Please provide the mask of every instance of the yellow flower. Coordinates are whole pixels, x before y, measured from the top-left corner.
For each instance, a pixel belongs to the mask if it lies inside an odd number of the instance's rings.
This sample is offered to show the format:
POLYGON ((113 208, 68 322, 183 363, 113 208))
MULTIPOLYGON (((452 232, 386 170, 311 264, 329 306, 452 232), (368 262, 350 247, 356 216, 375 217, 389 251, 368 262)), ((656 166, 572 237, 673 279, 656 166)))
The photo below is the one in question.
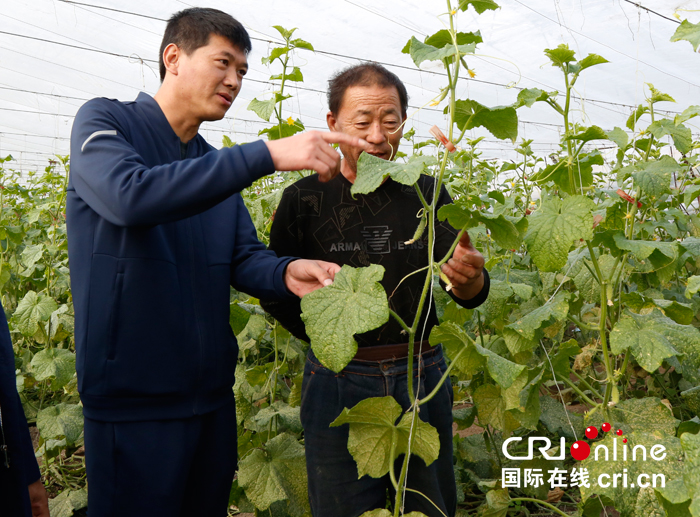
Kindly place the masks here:
POLYGON ((450 14, 453 16, 457 14, 457 10, 453 9, 450 14))
POLYGON ((470 77, 473 78, 477 75, 476 74, 473 70, 469 69, 467 70, 470 77))
POLYGON ((294 125, 295 123, 294 119, 290 116, 286 121, 289 125, 294 125))
POLYGON ((435 106, 439 105, 440 101, 437 100, 432 102, 428 105, 431 106, 435 106))

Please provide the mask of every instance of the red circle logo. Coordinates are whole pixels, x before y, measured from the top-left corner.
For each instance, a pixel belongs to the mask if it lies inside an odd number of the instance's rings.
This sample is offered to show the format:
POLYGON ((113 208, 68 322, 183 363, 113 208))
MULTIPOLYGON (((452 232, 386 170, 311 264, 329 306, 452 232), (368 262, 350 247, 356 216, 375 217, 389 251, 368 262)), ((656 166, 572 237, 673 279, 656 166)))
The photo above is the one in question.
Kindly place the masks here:
POLYGON ((595 439, 598 435, 598 429, 595 427, 591 426, 585 429, 585 436, 589 439, 595 439))
POLYGON ((588 443, 584 441, 580 440, 572 444, 570 451, 573 458, 579 461, 585 460, 590 454, 590 447, 588 443))

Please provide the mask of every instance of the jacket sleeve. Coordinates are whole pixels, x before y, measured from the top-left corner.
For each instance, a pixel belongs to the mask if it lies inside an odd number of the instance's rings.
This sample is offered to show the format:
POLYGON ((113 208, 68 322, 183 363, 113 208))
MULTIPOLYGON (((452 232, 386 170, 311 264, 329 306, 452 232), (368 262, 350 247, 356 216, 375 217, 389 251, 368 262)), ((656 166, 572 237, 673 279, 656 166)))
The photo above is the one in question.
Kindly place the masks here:
MULTIPOLYGON (((297 227, 298 222, 296 206, 297 208, 298 191, 294 185, 285 190, 275 214, 270 234, 270 249, 281 255, 290 256, 304 256, 299 242, 297 227)), ((299 339, 309 342, 309 338, 305 330, 305 326, 301 318, 301 302, 299 298, 277 301, 261 298, 261 307, 271 315, 286 329, 293 335, 299 339)))
MULTIPOLYGON (((26 420, 19 395, 16 390, 14 360, 10 335, 4 310, 0 303, 0 400, 2 407, 2 424, 12 470, 22 481, 26 486, 40 479, 40 474, 26 420)), ((0 460, 4 462, 4 458, 0 454, 0 460)))
MULTIPOLYGON (((443 221, 436 221, 436 233, 435 260, 441 260, 449 251, 457 236, 460 232, 451 226, 446 219, 443 221)), ((469 309, 476 308, 486 301, 490 290, 490 276, 484 267, 484 286, 478 294, 469 300, 464 300, 456 296, 450 290, 448 293, 453 300, 462 307, 469 309)), ((444 185, 442 185, 437 205, 438 209, 443 206, 452 203, 452 200, 444 185)), ((442 281, 441 281, 442 288, 446 287, 442 281)))
POLYGON ((260 141, 210 152, 199 158, 178 160, 168 164, 149 167, 130 142, 140 135, 131 135, 122 115, 111 102, 104 99, 92 99, 79 110, 73 126, 71 138, 71 183, 77 194, 102 217, 117 226, 148 226, 170 222, 192 216, 208 209, 245 188, 258 178, 274 172, 274 165, 264 142, 260 141))
POLYGON ((235 247, 231 265, 231 283, 234 288, 261 299, 286 300, 298 300, 298 297, 287 289, 284 279, 286 267, 296 257, 286 257, 278 258, 274 251, 269 250, 258 240, 256 230, 249 213, 241 197, 236 195, 237 205, 235 247))

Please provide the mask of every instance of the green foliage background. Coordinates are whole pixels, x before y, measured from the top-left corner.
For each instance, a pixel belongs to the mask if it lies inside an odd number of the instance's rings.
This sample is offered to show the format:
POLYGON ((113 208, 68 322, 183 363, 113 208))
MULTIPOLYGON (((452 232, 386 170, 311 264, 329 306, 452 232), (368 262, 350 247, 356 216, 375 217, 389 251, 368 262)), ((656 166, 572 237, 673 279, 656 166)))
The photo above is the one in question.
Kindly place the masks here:
MULTIPOLYGON (((415 155, 391 165, 363 155, 354 192, 372 192, 386 176, 411 186, 421 172, 441 178, 456 202, 432 215, 468 232, 485 257, 493 281, 488 302, 473 311, 460 308, 435 285, 432 293, 441 323, 430 335, 431 343, 442 343, 450 360, 457 428, 477 432, 454 435, 454 467, 458 482, 459 514, 499 517, 536 511, 594 516, 607 504, 626 516, 641 512, 673 516, 700 515, 698 488, 700 385, 700 240, 698 142, 690 127, 700 108, 693 105, 672 119, 657 117, 654 106, 674 100, 649 84, 647 99, 613 130, 577 124, 570 116, 570 93, 582 71, 608 62, 595 54, 578 59, 565 44, 544 53, 562 73, 562 92, 522 89, 511 105, 492 107, 454 96, 456 81, 470 71, 466 61, 482 40, 481 33, 457 33, 452 22, 458 11, 496 9, 492 0, 467 0, 449 13, 451 27, 421 41, 412 37, 404 49, 418 66, 427 61, 439 61, 455 74, 435 102, 444 103, 456 152, 448 154, 438 141, 414 143, 411 130, 405 136, 415 155), (548 500, 547 489, 506 489, 501 486, 501 467, 516 466, 573 468, 572 461, 548 462, 541 457, 521 463, 503 457, 501 442, 511 435, 565 437, 567 448, 590 425, 599 425, 606 420, 636 444, 664 443, 670 452, 665 489, 569 488, 564 498, 548 500), (562 117, 565 127, 559 152, 544 158, 533 153, 530 140, 517 141, 517 113, 537 102, 546 103, 562 117), (479 127, 512 142, 519 159, 503 163, 481 158, 480 139, 467 139, 467 131, 479 127), (612 156, 599 152, 600 143, 617 147, 612 156)), ((17 384, 29 422, 38 429, 38 456, 51 500, 52 515, 61 517, 83 512, 87 503, 80 400, 76 388, 73 319, 65 231, 65 191, 69 169, 69 157, 58 156, 42 171, 23 176, 13 170, 11 157, 0 160, 0 288, 14 343, 17 384)), ((308 515, 303 437, 299 416, 302 371, 308 345, 293 337, 262 311, 257 300, 232 290, 230 322, 241 348, 234 389, 238 410, 239 472, 231 491, 231 513, 300 517, 308 515)), ((349 446, 361 474, 385 475, 396 457, 410 449, 430 463, 436 455, 434 429, 410 425, 411 416, 381 398, 345 410, 334 425, 351 425, 349 446)), ((360 305, 376 325, 386 320, 385 301, 372 283, 382 276, 376 267, 363 272, 346 270, 331 291, 321 290, 305 304, 305 317, 314 346, 326 351, 327 364, 337 370, 354 355, 354 335, 368 319, 358 312, 342 316, 349 325, 337 329, 332 340, 322 330, 326 313, 360 305)), ((302 70, 288 65, 293 52, 313 51, 313 46, 282 27, 275 27, 285 41, 264 59, 279 87, 269 99, 253 99, 248 108, 273 125, 260 133, 273 140, 305 129, 300 120, 284 116, 285 84, 303 81, 302 70)), ((261 179, 243 194, 261 239, 267 243, 271 221, 283 188, 310 171, 301 171, 261 179)), ((685 21, 672 38, 687 40, 697 49, 699 27, 685 21)), ((614 469, 639 469, 639 465, 622 461, 614 469)), ((416 220, 416 225, 430 228, 434 222, 416 220)), ((592 476, 602 467, 588 461, 592 476)), ((369 515, 397 515, 387 509, 369 515)))

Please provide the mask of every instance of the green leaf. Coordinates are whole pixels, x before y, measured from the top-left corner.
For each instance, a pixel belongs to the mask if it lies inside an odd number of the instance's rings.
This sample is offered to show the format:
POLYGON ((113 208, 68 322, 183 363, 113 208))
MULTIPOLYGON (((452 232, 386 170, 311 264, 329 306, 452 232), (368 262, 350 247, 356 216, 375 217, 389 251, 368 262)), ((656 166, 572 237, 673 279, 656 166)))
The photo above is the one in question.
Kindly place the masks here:
POLYGON ((295 39, 290 41, 290 45, 295 48, 299 48, 306 49, 314 52, 314 48, 312 44, 302 39, 295 39))
POLYGON ((688 278, 685 294, 686 298, 690 299, 695 294, 700 290, 700 276, 692 276, 688 278))
POLYGON ((700 106, 694 105, 695 106, 690 106, 684 110, 681 114, 676 115, 674 118, 674 123, 677 125, 681 124, 688 120, 700 115, 700 106))
POLYGON ((484 303, 476 309, 482 316, 485 325, 491 325, 494 321, 502 318, 506 308, 506 304, 510 298, 514 293, 513 287, 504 281, 491 279, 490 291, 488 296, 484 303))
MULTIPOLYGON (((393 517, 393 513, 386 509, 376 509, 374 510, 368 511, 362 514, 360 517, 393 517)), ((415 511, 413 512, 402 514, 406 517, 427 517, 426 515, 420 512, 415 511)))
POLYGON ((640 104, 637 108, 628 119, 626 124, 627 128, 633 131, 636 123, 642 115, 649 112, 649 107, 644 105, 640 104))
POLYGON ((31 360, 31 364, 35 379, 41 381, 54 376, 54 381, 52 385, 52 390, 58 390, 67 384, 72 378, 75 371, 75 363, 76 359, 75 354, 68 350, 55 348, 46 348, 37 353, 31 360))
POLYGON ((524 89, 519 92, 516 103, 512 106, 515 108, 518 108, 523 106, 530 107, 536 102, 540 101, 544 101, 549 98, 549 94, 541 89, 535 88, 531 88, 527 89, 524 89))
POLYGON ((287 499, 290 513, 300 517, 308 512, 308 502, 306 469, 304 449, 294 437, 285 433, 276 436, 265 444, 264 449, 253 449, 248 456, 240 460, 239 464, 238 479, 239 484, 245 491, 247 497, 259 510, 267 510, 274 502, 287 499))
POLYGON ((485 364, 491 378, 504 388, 509 388, 525 368, 523 365, 519 365, 475 343, 461 326, 453 322, 447 321, 432 329, 429 339, 431 344, 436 345, 440 343, 444 346, 448 356, 454 360, 457 368, 468 376, 476 374, 485 364), (461 351, 461 355, 456 357, 461 351))
MULTIPOLYGON (((478 127, 483 127, 489 131, 495 137, 501 139, 508 139, 514 142, 517 138, 518 124, 517 114, 513 106, 498 106, 491 108, 485 106, 475 101, 467 99, 456 101, 454 116, 454 121, 460 130, 471 129, 478 127)), ((444 109, 447 113, 448 106, 444 109)))
POLYGON ((389 311, 385 292, 379 281, 384 275, 384 267, 374 264, 368 267, 356 269, 346 265, 337 273, 333 284, 322 289, 317 290, 303 297, 301 302, 302 316, 314 352, 323 365, 336 372, 340 372, 350 361, 357 352, 357 344, 352 335, 373 330, 388 321, 389 311))
POLYGON ((576 431, 579 431, 583 426, 583 419, 582 417, 565 409, 560 400, 556 400, 548 396, 541 396, 539 399, 541 408, 540 421, 544 424, 548 431, 557 436, 564 436, 572 440, 576 438, 576 431))
POLYGON ((554 198, 547 200, 542 208, 530 217, 528 230, 524 238, 525 243, 535 265, 543 271, 556 271, 565 265, 569 250, 574 242, 583 239, 591 239, 593 235, 593 219, 592 212, 595 208, 593 201, 586 197, 577 195, 561 200, 554 198))
POLYGON ((229 323, 235 335, 239 334, 243 331, 251 317, 251 313, 242 308, 241 306, 236 303, 230 305, 230 310, 229 323))
POLYGON ((654 299, 656 306, 661 309, 662 313, 677 323, 684 325, 690 325, 695 315, 695 312, 692 306, 688 304, 683 304, 674 300, 654 299))
POLYGON ((646 83, 650 91, 651 95, 649 99, 650 103, 654 104, 658 102, 676 102, 671 96, 662 92, 658 90, 650 83, 646 83))
MULTIPOLYGON (((611 406, 608 413, 603 412, 601 407, 597 407, 585 414, 584 423, 587 427, 591 425, 599 427, 604 422, 609 422, 614 429, 621 429, 626 437, 631 432, 637 433, 654 432, 663 435, 673 436, 679 422, 673 415, 672 411, 658 398, 649 396, 639 399, 628 399, 611 406)), ((630 440, 632 447, 636 444, 630 440)))
POLYGON ((478 508, 477 513, 477 517, 506 517, 510 503, 510 498, 506 489, 498 488, 500 489, 491 490, 486 493, 486 499, 483 505, 478 508))
POLYGON ((303 75, 299 67, 294 66, 291 73, 285 74, 278 74, 270 76, 270 80, 282 80, 296 82, 303 82, 303 75))
POLYGON ((640 489, 638 493, 634 508, 634 515, 643 515, 647 517, 667 517, 665 512, 661 504, 655 494, 654 488, 649 486, 640 489))
POLYGON ((66 490, 54 498, 49 499, 49 510, 51 516, 58 517, 71 517, 74 513, 74 509, 70 501, 69 494, 70 490, 66 490))
POLYGON ((580 67, 580 72, 590 67, 601 64, 608 63, 609 61, 601 56, 596 54, 588 54, 585 58, 579 61, 578 64, 580 67))
POLYGON ((617 323, 610 334, 610 348, 613 354, 620 354, 629 348, 639 365, 648 372, 653 373, 661 366, 663 360, 679 354, 669 339, 668 325, 676 326, 675 322, 664 316, 658 310, 654 310, 651 314, 639 315, 631 313, 622 317, 617 323))
POLYGON ((614 129, 606 133, 608 139, 614 142, 619 148, 623 150, 627 148, 629 142, 629 138, 626 132, 622 129, 616 126, 614 129))
POLYGON ((485 426, 489 424, 500 430, 505 429, 505 402, 501 395, 501 389, 499 386, 490 384, 483 384, 476 389, 472 396, 478 412, 478 421, 481 426, 485 426))
POLYGON ((267 323, 264 317, 255 313, 254 315, 249 315, 248 319, 243 330, 236 335, 236 337, 240 350, 245 352, 249 350, 254 354, 258 354, 258 344, 262 336, 267 329, 267 323))
POLYGON ((618 233, 613 236, 615 244, 619 249, 629 251, 645 266, 649 266, 650 270, 658 270, 676 261, 678 257, 678 245, 674 242, 627 240, 622 233, 618 233))
POLYGON ((258 428, 267 430, 271 420, 276 417, 278 420, 278 432, 281 430, 289 430, 294 433, 298 433, 302 431, 302 426, 300 420, 300 411, 299 407, 292 407, 283 401, 277 400, 272 405, 262 409, 252 418, 258 428))
POLYGON ((698 197, 698 193, 700 193, 700 185, 689 185, 683 193, 684 197, 683 198, 683 202, 687 205, 691 204, 698 197))
POLYGON ((488 228, 493 239, 501 247, 507 249, 514 249, 519 248, 522 243, 522 237, 516 226, 502 214, 498 215, 483 211, 474 211, 461 204, 451 204, 442 206, 438 211, 438 219, 442 221, 447 219, 453 228, 472 228, 480 223, 488 228))
MULTIPOLYGON (((690 129, 683 125, 678 125, 673 121, 669 119, 663 119, 652 122, 647 130, 654 135, 658 140, 665 136, 671 136, 675 146, 682 154, 687 154, 692 148, 692 135, 690 129)), ((665 154, 662 158, 669 158, 665 154)), ((676 169, 679 167, 676 164, 676 169)))
POLYGON ((680 26, 676 30, 670 40, 671 42, 675 42, 683 40, 690 42, 694 51, 698 51, 698 47, 700 46, 700 23, 694 24, 687 20, 683 20, 680 26))
POLYGON ((495 1, 491 0, 467 0, 459 3, 459 8, 463 11, 467 11, 468 7, 471 5, 479 15, 488 10, 495 10, 501 8, 495 1))
POLYGON ((357 177, 351 189, 352 195, 370 193, 377 189, 388 176, 398 182, 405 185, 414 185, 425 169, 426 165, 434 163, 434 157, 415 155, 411 157, 407 163, 402 163, 386 160, 363 152, 360 156, 357 163, 357 177))
POLYGON ((452 409, 453 420, 457 425, 457 429, 460 430, 468 428, 472 426, 474 422, 476 415, 476 408, 472 406, 473 407, 464 407, 457 409, 452 409))
MULTIPOLYGON (((594 267, 590 259, 590 254, 588 249, 583 249, 579 252, 575 251, 571 252, 567 266, 567 275, 572 278, 576 287, 582 296, 587 300, 600 300, 600 286, 597 279, 591 273, 594 267)), ((604 254, 597 257, 599 266, 602 274, 605 279, 609 278, 616 261, 611 255, 604 254)))
POLYGON ((700 258, 700 238, 696 237, 688 237, 679 243, 686 251, 692 255, 694 259, 700 258))
POLYGON ((285 121, 272 127, 263 129, 258 132, 258 136, 266 135, 270 141, 288 137, 304 130, 305 128, 302 122, 298 118, 291 124, 285 121))
POLYGON ((565 319, 570 307, 568 303, 571 294, 566 292, 559 292, 544 305, 526 314, 514 322, 506 326, 503 333, 506 343, 511 354, 516 354, 530 349, 537 345, 537 341, 541 336, 540 329, 561 320, 565 319))
POLYGON ((552 180, 566 192, 572 194, 580 192, 582 187, 589 187, 593 182, 593 175, 592 170, 594 165, 604 165, 604 160, 597 149, 589 153, 582 153, 578 155, 572 165, 574 184, 572 185, 570 181, 569 172, 566 158, 559 162, 551 165, 540 171, 532 179, 536 181, 552 180))
POLYGON ((272 63, 276 59, 286 54, 292 49, 286 46, 284 47, 276 47, 271 50, 269 56, 261 58, 261 62, 266 65, 272 63))
POLYGON ((291 97, 291 95, 281 95, 276 92, 274 98, 264 101, 260 101, 255 98, 248 105, 247 110, 255 112, 262 120, 269 121, 274 111, 274 108, 277 103, 282 101, 291 97))
MULTIPOLYGON (((580 463, 580 467, 588 469, 590 483, 589 487, 580 486, 581 496, 584 501, 594 494, 609 497, 614 503, 615 508, 620 510, 621 517, 634 517, 639 488, 636 481, 641 473, 650 475, 661 474, 665 475, 666 483, 680 476, 677 459, 682 456, 682 452, 679 439, 674 436, 667 435, 655 430, 649 430, 645 432, 624 433, 624 437, 628 440, 627 445, 628 449, 627 460, 623 459, 621 438, 616 436, 611 433, 607 433, 603 440, 596 442, 591 448, 591 455, 580 463), (597 484, 601 474, 606 474, 610 476, 615 473, 622 473, 625 471, 629 480, 633 480, 634 487, 629 486, 623 487, 619 479, 615 487, 611 481, 607 487, 597 484), (664 446, 666 450, 666 459, 662 461, 654 461, 650 459, 649 452, 652 446, 658 444, 664 446), (632 461, 632 449, 638 445, 645 447, 647 454, 647 461, 641 461, 639 448, 636 454, 637 461, 632 461), (595 460, 595 450, 599 447, 607 447, 609 454, 609 461, 604 461, 603 449, 599 449, 599 461, 595 460), (613 441, 617 441, 617 458, 613 459, 613 441), (650 470, 650 463, 654 463, 653 470, 650 470)), ((607 484, 608 478, 602 478, 607 484)))
MULTIPOLYGON (((443 29, 425 39, 424 43, 432 46, 436 48, 442 48, 448 45, 453 45, 453 41, 449 31, 445 29, 443 29)), ((479 30, 475 33, 471 32, 467 33, 460 32, 456 33, 457 45, 465 45, 473 43, 477 44, 483 42, 483 40, 479 30)))
POLYGON ((412 422, 415 428, 411 446, 411 453, 420 456, 428 466, 437 459, 440 446, 437 430, 426 422, 422 421, 416 413, 405 413, 398 425, 395 424, 402 412, 401 407, 393 397, 375 397, 363 400, 352 408, 346 408, 330 426, 335 427, 345 424, 349 424, 348 450, 356 461, 358 470, 358 479, 366 474, 377 479, 388 473, 390 467, 398 456, 407 452, 409 436, 412 422), (395 446, 394 456, 391 455, 392 442, 395 446))
POLYGON ((53 312, 57 309, 58 305, 54 299, 43 294, 39 295, 34 291, 28 291, 19 303, 12 317, 16 329, 20 331, 23 335, 31 337, 38 331, 40 322, 48 320, 53 312))
POLYGON ((56 439, 65 438, 67 445, 73 445, 77 441, 81 434, 83 429, 83 416, 82 409, 78 404, 60 403, 56 405, 44 408, 37 413, 37 426, 43 439, 56 439))
POLYGON ((560 44, 557 48, 553 49, 545 49, 545 55, 549 58, 552 63, 552 66, 558 67, 563 69, 568 63, 575 61, 575 52, 569 48, 567 44, 560 44))
POLYGON ((565 138, 565 140, 577 140, 582 142, 586 142, 594 140, 608 140, 608 134, 603 130, 599 127, 594 125, 589 127, 583 132, 565 138))
MULTIPOLYGON (((447 45, 441 48, 437 48, 434 46, 421 42, 413 36, 408 44, 404 47, 404 53, 409 53, 416 66, 420 67, 420 64, 425 61, 441 61, 448 58, 454 58, 456 51, 454 45, 447 45)), ((469 43, 471 44, 457 45, 458 55, 473 54, 476 47, 476 43, 469 43)))
POLYGON ((287 40, 290 39, 293 34, 297 29, 298 28, 293 28, 288 30, 279 25, 273 25, 273 29, 274 27, 286 41, 287 40))
POLYGON ((26 268, 30 268, 36 264, 42 257, 45 246, 42 244, 38 244, 36 245, 30 245, 25 247, 21 254, 21 262, 26 268))
MULTIPOLYGON (((583 352, 574 338, 568 341, 561 343, 557 352, 551 359, 551 367, 558 378, 569 378, 571 367, 570 368, 571 358, 583 352)), ((546 379, 550 377, 551 370, 545 369, 543 377, 546 379)))

